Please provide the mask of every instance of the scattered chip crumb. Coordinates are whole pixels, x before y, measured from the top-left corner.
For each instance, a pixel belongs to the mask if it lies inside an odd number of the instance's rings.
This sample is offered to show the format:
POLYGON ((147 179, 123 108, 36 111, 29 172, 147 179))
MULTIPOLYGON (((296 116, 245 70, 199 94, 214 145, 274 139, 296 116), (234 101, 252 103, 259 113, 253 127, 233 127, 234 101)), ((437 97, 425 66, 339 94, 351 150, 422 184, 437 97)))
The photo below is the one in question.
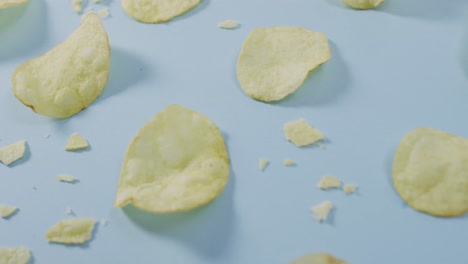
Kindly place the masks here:
POLYGON ((358 188, 358 186, 354 184, 346 184, 343 186, 343 190, 345 194, 351 194, 356 192, 358 188))
POLYGON ((70 208, 66 208, 65 213, 65 214, 70 215, 74 215, 74 213, 72 209, 70 208))
POLYGON ((311 212, 312 210, 314 220, 319 222, 323 221, 327 221, 330 212, 334 207, 334 206, 332 202, 327 200, 311 208, 311 212))
POLYGON ((287 158, 285 160, 284 158, 283 164, 286 166, 294 166, 296 165, 295 161, 291 160, 293 159, 287 158))
POLYGON ((317 185, 317 187, 323 190, 325 190, 333 188, 340 188, 342 184, 341 180, 337 178, 334 176, 323 176, 322 178, 317 185))
POLYGON ((73 151, 78 150, 85 149, 89 147, 89 144, 85 138, 76 133, 73 133, 70 137, 65 147, 65 150, 69 151, 73 151))
POLYGON ((60 243, 67 244, 82 244, 90 240, 92 236, 92 232, 94 228, 95 222, 94 218, 73 218, 59 221, 47 231, 46 235, 46 239, 50 242, 60 243))
POLYGON ((57 175, 56 178, 59 181, 71 183, 74 183, 79 181, 78 179, 70 175, 64 174, 59 174, 61 175, 57 175))
POLYGON ((0 216, 3 218, 7 218, 14 214, 18 209, 18 208, 13 206, 5 205, 0 204, 0 216))
POLYGON ((110 15, 109 9, 107 8, 102 8, 98 13, 100 17, 105 19, 106 18, 110 15))
POLYGON ((262 158, 259 160, 259 164, 258 167, 260 171, 262 171, 268 166, 269 162, 270 161, 264 158, 262 158))
POLYGON ((105 226, 107 226, 108 222, 106 219, 102 219, 100 222, 100 225, 105 226))
POLYGON ((321 143, 317 143, 318 147, 323 150, 326 149, 325 144, 321 143))
POLYGON ((50 138, 50 134, 45 134, 44 137, 45 138, 47 139, 50 138))
POLYGON ((297 120, 288 122, 283 125, 283 132, 285 136, 286 140, 291 142, 298 147, 310 145, 325 139, 324 135, 318 130, 312 127, 305 119, 302 118, 297 120))
POLYGON ((30 263, 31 254, 29 249, 24 247, 18 247, 8 248, 0 247, 0 263, 5 264, 26 264, 30 263))
POLYGON ((18 142, 4 147, 0 148, 0 161, 6 165, 8 165, 7 166, 20 159, 23 158, 24 155, 26 151, 26 140, 22 140, 18 142))
POLYGON ((82 0, 72 0, 72 3, 73 11, 77 13, 81 13, 83 11, 82 6, 82 0))
POLYGON ((226 20, 224 21, 217 24, 219 25, 216 25, 220 28, 227 29, 233 29, 237 27, 238 27, 239 24, 238 21, 232 20, 226 20))

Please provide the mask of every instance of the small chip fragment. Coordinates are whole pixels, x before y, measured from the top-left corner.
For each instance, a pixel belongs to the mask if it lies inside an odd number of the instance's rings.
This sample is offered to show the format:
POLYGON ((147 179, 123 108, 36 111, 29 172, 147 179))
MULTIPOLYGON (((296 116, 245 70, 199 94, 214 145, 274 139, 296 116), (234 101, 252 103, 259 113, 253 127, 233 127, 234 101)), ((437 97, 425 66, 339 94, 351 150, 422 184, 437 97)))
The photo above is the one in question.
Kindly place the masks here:
POLYGON ((72 209, 70 208, 66 208, 65 213, 65 214, 70 215, 74 215, 74 213, 72 209))
POLYGON ((3 218, 7 218, 14 214, 18 209, 17 207, 6 205, 0 204, 0 216, 3 218))
POLYGON ((83 11, 82 6, 82 4, 83 0, 72 0, 72 5, 73 11, 77 13, 81 13, 83 11))
POLYGON ((323 190, 325 190, 333 188, 340 188, 342 184, 341 180, 334 176, 330 176, 326 175, 328 176, 323 176, 322 178, 317 185, 317 187, 323 190))
POLYGON ((295 166, 296 164, 296 162, 289 158, 287 158, 283 160, 283 164, 286 166, 295 166))
POLYGON ((106 219, 102 219, 100 222, 100 225, 105 226, 107 226, 108 222, 106 219))
POLYGON ((358 188, 358 186, 354 184, 345 184, 343 187, 343 192, 346 194, 351 194, 356 192, 358 188))
POLYGON ((160 23, 168 21, 172 19, 177 16, 181 15, 187 12, 197 6, 201 1, 201 0, 132 0, 121 0, 121 4, 124 10, 128 15, 137 20, 144 23, 160 23))
POLYGON ((303 83, 310 72, 331 58, 331 53, 327 37, 323 34, 298 27, 276 26, 277 27, 260 28, 254 29, 249 35, 245 41, 238 59, 237 66, 237 75, 241 86, 245 93, 254 99, 267 102, 276 101, 281 100, 298 89, 303 83))
POLYGON ((30 1, 28 0, 0 0, 0 9, 15 6, 22 5, 30 1))
POLYGON ((5 264, 28 264, 30 261, 31 256, 30 251, 28 248, 22 247, 18 247, 8 248, 0 247, 0 263, 5 264))
POLYGON ((72 183, 78 182, 78 179, 70 175, 64 174, 60 174, 56 176, 56 179, 59 181, 65 182, 72 183))
POLYGON ((108 8, 102 8, 98 13, 100 17, 104 19, 107 18, 110 14, 110 12, 108 8))
POLYGON ((73 151, 78 150, 85 149, 89 147, 89 143, 88 142, 85 138, 81 136, 77 133, 73 133, 68 140, 68 141, 65 147, 65 150, 69 151, 73 151))
POLYGON ((312 210, 314 220, 319 222, 326 221, 327 221, 329 214, 334 207, 333 203, 332 202, 327 200, 311 208, 311 212, 312 210))
POLYGON ((24 157, 26 150, 26 140, 22 140, 16 143, 0 148, 0 161, 6 165, 8 165, 7 166, 20 159, 24 157))
POLYGON ((295 145, 299 147, 310 145, 325 139, 324 135, 318 130, 312 127, 305 119, 301 118, 300 119, 293 121, 288 122, 283 125, 283 132, 285 136, 286 140, 290 141, 295 145))
POLYGON ((91 218, 73 218, 59 221, 47 231, 46 236, 47 240, 50 242, 68 244, 82 244, 91 239, 92 233, 95 223, 95 219, 91 218))
POLYGON ((383 0, 343 0, 344 3, 348 6, 354 9, 363 10, 367 9, 371 9, 375 8, 380 5, 385 1, 383 0))
POLYGON ((312 254, 306 255, 290 262, 290 264, 347 264, 347 262, 343 260, 337 258, 327 253, 314 253, 316 254, 312 254))
POLYGON ((227 29, 232 29, 237 28, 239 24, 238 21, 232 20, 226 20, 224 21, 217 24, 219 25, 216 25, 220 28, 227 29))
POLYGON ((266 158, 262 158, 259 160, 259 164, 258 167, 260 171, 263 171, 269 164, 269 160, 265 159, 266 158))

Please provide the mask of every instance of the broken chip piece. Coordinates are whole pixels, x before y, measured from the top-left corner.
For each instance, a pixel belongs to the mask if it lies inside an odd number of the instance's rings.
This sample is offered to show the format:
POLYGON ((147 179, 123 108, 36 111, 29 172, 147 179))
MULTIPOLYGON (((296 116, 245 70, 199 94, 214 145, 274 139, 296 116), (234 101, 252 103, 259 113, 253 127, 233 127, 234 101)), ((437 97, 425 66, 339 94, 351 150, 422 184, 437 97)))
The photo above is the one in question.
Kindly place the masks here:
POLYGON ((26 140, 22 140, 16 143, 0 148, 0 161, 7 166, 20 159, 24 157, 26 150, 26 140))
POLYGON ((72 7, 74 12, 79 13, 83 12, 82 5, 83 0, 73 0, 71 1, 72 7))
POLYGON ((342 189, 345 194, 351 194, 356 192, 358 188, 358 186, 354 184, 345 184, 342 189))
POLYGON ((233 29, 238 27, 239 23, 237 21, 233 20, 226 20, 224 21, 217 24, 219 25, 216 25, 220 28, 227 29, 233 29))
POLYGON ((68 140, 67 144, 65 146, 65 150, 69 151, 73 151, 78 150, 85 149, 89 147, 89 143, 88 142, 85 138, 81 136, 77 133, 73 133, 68 140))
POLYGON ((123 164, 116 195, 115 207, 122 207, 128 204, 132 204, 136 207, 143 210, 156 213, 166 213, 189 210, 210 202, 220 194, 228 181, 230 169, 229 158, 224 140, 221 132, 214 122, 201 114, 178 105, 171 105, 153 117, 138 133, 129 145, 123 164))
POLYGON ((78 182, 78 179, 70 175, 64 174, 60 174, 56 176, 56 179, 59 181, 65 182, 72 183, 78 182))
POLYGON ((98 13, 100 17, 104 19, 107 18, 110 14, 110 12, 108 8, 102 8, 98 13))
POLYGON ((334 207, 333 203, 332 202, 327 200, 311 208, 311 212, 312 210, 314 220, 320 222, 329 220, 328 219, 329 214, 334 207))
POLYGON ((270 161, 264 158, 262 158, 259 160, 259 164, 258 167, 260 171, 262 171, 268 166, 269 162, 270 161))
POLYGON ((95 223, 95 219, 91 218, 73 218, 59 221, 47 231, 46 236, 47 240, 50 242, 66 244, 82 244, 90 240, 92 236, 92 232, 94 228, 95 223))
POLYGON ((0 9, 15 6, 22 5, 30 1, 28 0, 0 0, 0 9))
POLYGON ((80 27, 66 40, 42 56, 25 62, 16 69, 11 78, 14 94, 21 102, 39 114, 57 118, 66 118, 78 113, 90 105, 102 92, 107 82, 110 68, 110 49, 107 35, 99 18, 96 13, 89 13, 82 22, 80 27))
POLYGON ((393 165, 393 180, 395 188, 403 200, 415 209, 432 215, 444 217, 452 217, 462 215, 468 212, 468 139, 463 138, 452 134, 428 128, 417 128, 405 136, 402 140, 396 152, 393 165))
POLYGON ((340 188, 342 184, 341 180, 334 176, 330 176, 326 175, 328 176, 323 176, 322 178, 317 185, 317 187, 323 190, 325 190, 333 188, 340 188))
POLYGON ((286 140, 290 141, 295 145, 299 147, 310 145, 315 143, 321 140, 325 139, 324 135, 318 130, 311 126, 305 119, 302 118, 297 120, 288 122, 283 125, 283 132, 285 136, 286 140))
POLYGON ((253 30, 244 42, 237 64, 237 75, 242 88, 249 96, 257 100, 268 102, 281 100, 298 89, 303 83, 310 72, 330 59, 331 53, 327 38, 324 34, 298 27, 276 26, 278 27, 258 28, 253 30))
POLYGON ((348 6, 354 9, 364 10, 367 9, 371 9, 375 8, 380 5, 385 1, 383 0, 343 0, 344 3, 348 6))
POLYGON ((124 10, 128 15, 137 20, 141 22, 148 23, 160 23, 168 21, 172 19, 177 16, 181 15, 187 12, 197 6, 202 0, 173 0, 169 1, 165 0, 122 0, 121 4, 124 10))
POLYGON ((327 253, 314 253, 316 254, 311 254, 303 256, 297 259, 289 263, 291 264, 347 264, 347 262, 343 260, 337 258, 327 253))
POLYGON ((26 264, 30 263, 31 254, 29 249, 24 247, 18 247, 8 248, 0 247, 0 263, 5 264, 26 264))
POLYGON ((289 158, 287 158, 283 160, 283 164, 286 166, 295 166, 296 164, 296 162, 289 158))
POLYGON ((13 215, 18 209, 17 207, 6 205, 0 204, 0 216, 3 218, 7 218, 13 215))

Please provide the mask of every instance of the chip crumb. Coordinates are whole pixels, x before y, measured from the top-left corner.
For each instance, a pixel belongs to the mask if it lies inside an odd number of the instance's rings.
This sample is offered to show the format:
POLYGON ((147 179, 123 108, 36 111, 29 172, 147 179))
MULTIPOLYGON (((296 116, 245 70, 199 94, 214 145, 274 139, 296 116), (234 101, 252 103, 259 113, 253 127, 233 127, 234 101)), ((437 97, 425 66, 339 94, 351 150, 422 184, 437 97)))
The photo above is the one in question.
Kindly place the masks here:
POLYGON ((304 119, 300 117, 300 119, 288 122, 283 125, 283 132, 285 136, 286 140, 291 142, 298 147, 301 147, 313 144, 317 142, 325 139, 325 136, 318 130, 313 127, 304 119))
POLYGON ((90 240, 92 236, 92 232, 94 228, 95 222, 94 218, 73 218, 71 219, 62 220, 58 222, 47 231, 46 235, 46 239, 50 242, 68 244, 82 244, 90 240))
POLYGON ((45 134, 44 137, 45 138, 47 139, 50 138, 51 135, 49 134, 45 134))
POLYGON ((106 219, 102 219, 100 222, 100 225, 105 226, 107 226, 108 222, 106 219))
POLYGON ((343 190, 345 194, 351 194, 356 192, 358 188, 358 186, 354 184, 346 184, 343 186, 343 190))
POLYGON ((258 167, 260 171, 263 171, 269 164, 269 160, 265 159, 266 158, 262 158, 259 160, 259 164, 258 167))
POLYGON ((63 182, 74 183, 79 181, 78 179, 70 175, 64 174, 60 174, 56 176, 56 179, 59 181, 63 182))
POLYGON ((329 214, 334 207, 333 203, 332 202, 327 200, 311 208, 311 212, 312 210, 314 220, 320 222, 329 220, 328 219, 329 214))
POLYGON ((317 185, 317 187, 323 190, 325 190, 333 188, 340 188, 342 184, 341 180, 334 176, 330 176, 326 175, 328 176, 323 176, 322 178, 317 185))
POLYGON ((70 137, 65 147, 65 150, 69 151, 73 151, 78 150, 85 149, 89 147, 89 144, 85 138, 81 136, 77 133, 73 133, 70 137))
POLYGON ((70 215, 74 215, 74 213, 72 209, 68 207, 67 207, 65 211, 65 214, 70 215))
POLYGON ((104 19, 107 18, 110 14, 110 13, 109 9, 105 7, 106 8, 102 8, 101 11, 100 9, 98 13, 100 17, 104 19))
POLYGON ((6 165, 8 165, 7 166, 20 159, 23 158, 26 151, 26 140, 22 140, 16 143, 0 148, 0 161, 6 165))
POLYGON ((18 209, 17 207, 6 205, 0 204, 0 216, 3 218, 7 218, 13 215, 18 209))
POLYGON ((232 20, 226 20, 224 21, 217 24, 219 25, 216 25, 220 28, 227 29, 232 29, 237 28, 239 24, 238 21, 232 20))
POLYGON ((29 249, 24 247, 18 247, 8 248, 0 247, 0 263, 5 264, 26 264, 30 263, 31 254, 29 249))
POLYGON ((83 11, 82 4, 83 0, 72 0, 72 4, 73 10, 75 13, 81 13, 83 11))
POLYGON ((286 166, 295 166, 296 164, 296 162, 289 158, 285 158, 287 159, 284 159, 283 164, 286 166))

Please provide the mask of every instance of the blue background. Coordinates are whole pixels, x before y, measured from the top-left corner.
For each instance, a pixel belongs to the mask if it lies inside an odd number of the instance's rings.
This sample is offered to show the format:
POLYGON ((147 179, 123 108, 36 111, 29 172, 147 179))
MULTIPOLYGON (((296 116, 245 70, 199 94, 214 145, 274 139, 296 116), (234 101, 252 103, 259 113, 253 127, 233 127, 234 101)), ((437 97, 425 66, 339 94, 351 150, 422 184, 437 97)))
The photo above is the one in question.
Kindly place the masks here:
POLYGON ((72 12, 70 1, 33 0, 25 7, 0 11, 0 146, 26 139, 31 150, 25 159, 12 167, 0 166, 0 202, 17 206, 21 210, 9 220, 0 220, 0 246, 29 246, 37 263, 285 263, 306 253, 326 251, 356 264, 439 263, 468 264, 468 216, 449 219, 436 218, 416 211, 406 205, 395 192, 391 180, 391 166, 395 148, 406 133, 419 126, 426 126, 468 137, 468 18, 468 2, 464 0, 388 0, 375 11, 357 11, 346 8, 339 0, 205 0, 194 10, 165 24, 148 25, 136 22, 125 14, 116 0, 106 2, 112 16, 103 21, 109 36, 112 51, 110 79, 102 96, 86 110, 66 120, 56 120, 35 114, 14 98, 9 78, 18 65, 47 51, 62 41, 79 26, 80 17, 72 12), (205 114, 218 124, 225 136, 232 162, 231 180, 222 195, 206 207, 176 215, 151 215, 131 208, 117 209, 112 208, 117 181, 127 145, 142 125, 158 112, 174 102, 205 114), (244 40, 253 28, 276 25, 294 25, 325 33, 329 37, 333 55, 331 60, 311 74, 301 89, 280 103, 266 104, 252 100, 242 92, 236 77, 236 60, 244 40), (64 214, 66 206, 72 208, 78 216, 89 216, 109 220, 107 227, 98 226, 93 241, 83 246, 66 246, 47 243, 44 234, 56 221, 71 217, 64 214), (315 147, 299 149, 284 140, 281 128, 283 123, 303 116, 330 139, 325 150, 315 147), (346 196, 340 191, 322 192, 314 187, 323 174, 334 174, 345 182, 359 184, 359 195, 346 196), (313 221, 309 208, 325 200, 334 201, 336 208, 329 223, 321 224, 313 221), (62 149, 72 132, 78 132, 89 140, 92 149, 79 153, 69 153, 62 149), (217 29, 216 24, 226 19, 241 21, 241 27, 235 30, 217 29), (73 185, 57 182, 55 176, 60 173, 70 173, 81 180, 73 185), (270 158, 271 164, 263 173, 256 168, 260 157, 270 158), (281 162, 286 156, 298 162, 296 167, 284 167, 281 162))

